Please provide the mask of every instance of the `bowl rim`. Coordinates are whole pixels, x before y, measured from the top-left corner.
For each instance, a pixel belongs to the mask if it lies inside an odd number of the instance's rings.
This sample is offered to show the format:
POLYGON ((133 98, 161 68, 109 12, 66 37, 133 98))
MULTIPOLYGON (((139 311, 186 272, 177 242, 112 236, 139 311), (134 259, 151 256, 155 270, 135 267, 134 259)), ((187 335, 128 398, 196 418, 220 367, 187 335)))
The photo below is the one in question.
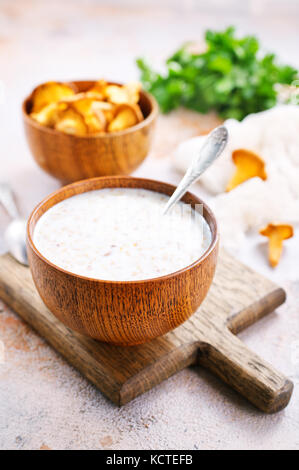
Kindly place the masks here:
MULTIPOLYGON (((214 227, 207 221, 211 231, 212 237, 211 243, 201 256, 189 265, 176 271, 162 276, 137 280, 107 280, 94 278, 77 274, 60 267, 49 260, 36 248, 31 235, 31 227, 36 213, 48 202, 58 194, 62 193, 66 190, 78 186, 84 186, 89 182, 108 179, 122 180, 127 181, 132 180, 140 182, 142 184, 143 182, 156 184, 160 183, 174 191, 177 186, 158 180, 127 176, 105 176, 103 177, 97 177, 80 180, 62 187, 46 196, 33 210, 28 218, 26 230, 27 238, 27 243, 38 258, 55 269, 65 274, 81 280, 98 283, 103 283, 117 285, 128 284, 132 285, 137 284, 159 282, 169 280, 188 271, 201 263, 208 257, 218 244, 219 238, 218 226, 216 218, 214 214, 207 204, 201 199, 192 193, 188 192, 182 197, 191 197, 195 204, 202 204, 206 212, 208 213, 214 227)), ((81 194, 89 190, 76 193, 81 194)), ((142 188, 148 190, 152 190, 149 188, 142 188)), ((64 197, 62 200, 69 199, 64 197)), ((141 185, 138 189, 142 189, 141 185)), ((104 187, 98 189, 106 189, 104 187)), ((48 209, 43 213, 47 212, 48 209)))
MULTIPOLYGON (((26 121, 32 126, 41 131, 43 131, 53 135, 59 136, 63 135, 71 139, 82 139, 111 138, 115 136, 119 136, 126 135, 141 129, 149 124, 157 117, 159 108, 156 100, 153 95, 142 89, 141 89, 140 93, 143 94, 150 103, 151 107, 151 110, 148 116, 140 122, 135 125, 123 130, 119 131, 110 132, 106 132, 102 134, 90 134, 81 136, 77 136, 72 134, 67 134, 57 130, 40 124, 36 121, 28 114, 27 109, 27 104, 31 101, 34 90, 40 85, 37 85, 26 98, 22 101, 22 109, 23 119, 26 121)), ((83 83, 85 82, 96 83, 96 80, 75 80, 71 81, 65 81, 64 83, 70 84, 83 83)), ((117 85, 124 85, 118 82, 107 81, 108 84, 117 85)), ((43 83, 39 84, 42 85, 43 83)))

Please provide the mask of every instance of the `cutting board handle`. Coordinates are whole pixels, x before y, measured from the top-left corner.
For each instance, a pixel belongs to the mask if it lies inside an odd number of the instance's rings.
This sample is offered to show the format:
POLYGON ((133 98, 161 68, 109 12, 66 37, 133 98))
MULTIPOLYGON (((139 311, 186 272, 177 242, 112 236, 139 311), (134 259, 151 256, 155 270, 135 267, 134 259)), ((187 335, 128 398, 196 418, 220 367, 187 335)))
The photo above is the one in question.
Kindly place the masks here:
POLYGON ((200 348, 199 355, 199 363, 213 372, 229 385, 239 392, 260 409, 268 413, 273 413, 281 410, 289 403, 293 388, 293 383, 283 375, 249 349, 232 333, 228 329, 216 334, 212 341, 200 348))

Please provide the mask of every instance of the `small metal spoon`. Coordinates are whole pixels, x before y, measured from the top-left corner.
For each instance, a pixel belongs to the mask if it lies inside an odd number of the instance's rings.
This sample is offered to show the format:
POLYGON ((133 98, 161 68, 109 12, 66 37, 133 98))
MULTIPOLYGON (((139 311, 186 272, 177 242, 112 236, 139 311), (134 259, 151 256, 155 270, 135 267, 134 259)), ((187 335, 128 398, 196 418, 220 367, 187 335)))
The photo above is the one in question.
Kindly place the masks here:
POLYGON ((24 265, 28 265, 28 261, 26 247, 26 220, 21 217, 19 213, 16 205, 14 199, 12 190, 8 183, 0 183, 0 201, 10 216, 13 220, 8 226, 4 234, 4 238, 5 244, 7 249, 14 258, 19 262, 24 265))
POLYGON ((190 185, 196 181, 199 177, 220 155, 226 146, 228 139, 228 132, 225 126, 219 126, 212 131, 208 136, 201 149, 198 156, 193 160, 191 164, 180 183, 168 201, 162 214, 166 214, 175 203, 180 200, 187 191, 190 185))

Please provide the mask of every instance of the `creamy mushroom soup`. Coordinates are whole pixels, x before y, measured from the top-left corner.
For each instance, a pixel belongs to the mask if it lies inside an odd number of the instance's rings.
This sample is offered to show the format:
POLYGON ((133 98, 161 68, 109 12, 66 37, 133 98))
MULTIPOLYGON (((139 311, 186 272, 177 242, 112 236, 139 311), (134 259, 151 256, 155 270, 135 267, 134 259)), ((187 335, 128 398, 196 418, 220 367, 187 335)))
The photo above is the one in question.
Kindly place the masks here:
POLYGON ((186 267, 196 261, 207 249, 211 242, 211 230, 200 212, 200 205, 195 212, 190 205, 178 202, 167 215, 163 215, 163 209, 168 199, 167 195, 143 189, 119 188, 108 188, 86 192, 73 196, 53 206, 41 216, 36 225, 33 238, 35 246, 44 257, 54 264, 72 273, 97 279, 123 281, 139 280, 158 277, 172 273, 186 267))

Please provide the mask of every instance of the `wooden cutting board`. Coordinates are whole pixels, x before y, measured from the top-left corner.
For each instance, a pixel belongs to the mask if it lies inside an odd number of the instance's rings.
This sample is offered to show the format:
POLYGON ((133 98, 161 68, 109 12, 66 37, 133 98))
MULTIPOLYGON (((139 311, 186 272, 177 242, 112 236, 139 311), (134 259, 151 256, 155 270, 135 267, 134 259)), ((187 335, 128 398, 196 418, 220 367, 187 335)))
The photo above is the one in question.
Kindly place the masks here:
POLYGON ((8 255, 0 256, 0 297, 40 334, 75 367, 116 404, 123 405, 185 367, 195 364, 199 364, 209 369, 262 410, 266 412, 277 412, 288 404, 292 393, 293 383, 247 348, 235 335, 252 324, 284 302, 285 294, 284 290, 242 264, 225 252, 221 251, 214 281, 206 299, 194 315, 185 323, 166 335, 143 345, 131 347, 120 347, 98 342, 70 330, 55 318, 43 303, 36 290, 29 269, 19 264, 8 255))

